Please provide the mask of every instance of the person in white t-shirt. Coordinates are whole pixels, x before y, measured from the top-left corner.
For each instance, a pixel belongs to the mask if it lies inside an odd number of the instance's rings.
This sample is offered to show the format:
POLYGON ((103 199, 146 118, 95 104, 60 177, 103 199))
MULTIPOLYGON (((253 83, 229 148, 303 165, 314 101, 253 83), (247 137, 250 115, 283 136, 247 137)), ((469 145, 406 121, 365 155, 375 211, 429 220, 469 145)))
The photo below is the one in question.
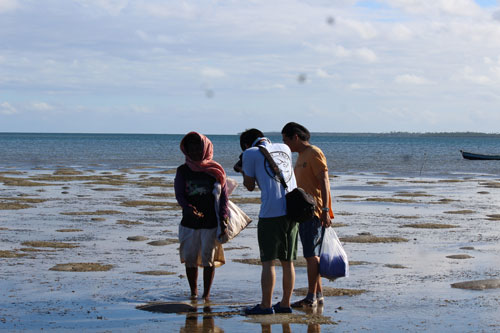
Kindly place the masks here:
POLYGON ((254 315, 280 313, 291 313, 290 301, 295 281, 295 273, 293 263, 297 255, 298 227, 297 223, 288 219, 286 215, 286 202, 285 198, 286 190, 281 184, 279 179, 274 173, 265 157, 258 147, 261 146, 267 149, 280 170, 287 184, 288 192, 297 187, 293 169, 291 149, 286 145, 279 143, 275 144, 265 137, 263 133, 256 129, 250 129, 242 133, 240 137, 240 145, 243 151, 241 166, 235 166, 235 170, 243 173, 244 179, 244 185, 249 191, 253 191, 257 184, 261 191, 261 203, 258 226, 258 240, 262 265, 261 287, 262 291, 262 301, 254 307, 246 309, 245 314, 254 315), (272 306, 272 298, 276 277, 274 263, 274 259, 280 259, 283 269, 283 295, 281 301, 272 306))

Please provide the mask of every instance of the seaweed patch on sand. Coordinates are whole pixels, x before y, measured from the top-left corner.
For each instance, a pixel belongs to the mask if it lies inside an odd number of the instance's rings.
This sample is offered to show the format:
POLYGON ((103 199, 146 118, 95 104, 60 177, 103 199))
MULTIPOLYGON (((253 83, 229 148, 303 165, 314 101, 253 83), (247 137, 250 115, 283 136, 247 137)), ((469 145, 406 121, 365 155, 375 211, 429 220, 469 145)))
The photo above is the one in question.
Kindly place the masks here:
POLYGON ((72 168, 63 168, 59 169, 54 172, 53 171, 53 175, 82 175, 83 173, 83 172, 76 170, 72 168))
POLYGON ((367 198, 366 201, 370 202, 374 202, 393 203, 402 203, 409 204, 418 203, 417 201, 408 199, 389 198, 367 198))
POLYGON ((423 192, 400 192, 396 194, 393 196, 411 197, 430 197, 434 196, 423 192))
MULTIPOLYGON (((366 292, 367 292, 367 290, 361 289, 347 289, 341 288, 323 287, 323 296, 327 297, 348 296, 354 296, 362 294, 366 292)), ((309 289, 305 288, 299 288, 294 290, 294 294, 300 296, 306 296, 309 289)))
POLYGON ((27 254, 20 253, 12 251, 4 250, 0 250, 0 258, 17 258, 26 256, 27 254))
POLYGON ((177 203, 160 201, 156 201, 136 200, 131 200, 129 201, 125 201, 120 204, 122 206, 128 207, 149 206, 154 206, 159 207, 157 206, 166 207, 179 207, 177 203))
POLYGON ((11 202, 0 202, 0 210, 16 210, 25 209, 33 207, 33 206, 27 204, 11 202))
POLYGON ((153 241, 147 243, 148 245, 157 246, 164 246, 172 244, 179 243, 178 239, 175 239, 171 238, 173 239, 168 239, 153 241))
POLYGON ((470 259, 475 258, 467 254, 457 254, 455 255, 450 255, 446 256, 446 258, 453 259, 470 259))
POLYGON ((149 239, 148 237, 142 236, 131 236, 127 237, 127 240, 132 241, 144 241, 149 239))
POLYGON ((385 264, 384 267, 386 267, 396 269, 404 269, 409 268, 405 266, 400 264, 385 264))
POLYGON ((463 215, 467 214, 471 214, 475 213, 475 211, 469 210, 457 210, 455 211, 446 211, 443 213, 448 214, 463 214, 463 215))
POLYGON ((154 270, 152 271, 148 271, 134 272, 137 274, 155 276, 174 275, 177 273, 167 271, 159 270, 154 270))
POLYGON ((28 187, 47 186, 51 186, 55 184, 52 184, 36 182, 35 182, 22 178, 14 178, 4 177, 0 176, 0 182, 3 182, 4 185, 9 186, 21 186, 28 187))
POLYGON ((451 284, 451 288, 456 288, 474 290, 496 289, 500 289, 500 279, 485 279, 487 280, 482 280, 470 281, 460 282, 451 284))
POLYGON ((163 193, 148 193, 144 194, 144 196, 151 197, 167 198, 171 198, 175 197, 175 193, 165 192, 161 192, 163 193))
POLYGON ((141 225, 145 223, 138 221, 123 220, 119 220, 115 223, 117 224, 126 225, 141 225))
POLYGON ((460 226, 456 225, 444 224, 432 223, 418 223, 414 224, 406 224, 400 227, 406 227, 424 229, 440 229, 457 228, 460 226))
POLYGON ((341 242, 362 243, 393 243, 408 242, 408 239, 401 237, 380 237, 372 235, 368 233, 364 233, 356 236, 352 236, 340 237, 341 242))
POLYGON ((26 241, 20 244, 31 247, 39 247, 46 248, 44 247, 53 248, 75 248, 79 246, 76 244, 60 242, 48 241, 26 241))
POLYGON ((59 229, 55 231, 58 232, 64 233, 68 232, 66 233, 75 232, 81 232, 84 230, 80 229, 59 229))
POLYGON ((49 270, 53 271, 76 272, 89 272, 108 271, 114 266, 112 265, 105 265, 98 263, 67 263, 65 264, 58 264, 55 266, 49 269, 49 270))
POLYGON ((112 210, 98 210, 94 212, 82 211, 84 212, 62 212, 59 214, 63 215, 76 216, 95 215, 111 215, 124 214, 123 212, 112 210))

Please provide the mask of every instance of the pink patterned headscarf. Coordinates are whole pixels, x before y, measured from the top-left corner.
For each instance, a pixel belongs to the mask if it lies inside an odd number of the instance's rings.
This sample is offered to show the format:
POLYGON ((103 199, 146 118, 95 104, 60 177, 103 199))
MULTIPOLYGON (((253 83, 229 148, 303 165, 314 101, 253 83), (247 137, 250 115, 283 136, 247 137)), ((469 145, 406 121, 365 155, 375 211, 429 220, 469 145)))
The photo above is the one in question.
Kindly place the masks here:
POLYGON ((220 164, 213 160, 213 145, 211 141, 204 135, 196 132, 190 132, 185 135, 180 144, 180 149, 184 154, 186 163, 191 170, 198 172, 204 172, 214 176, 221 185, 224 186, 226 182, 226 174, 223 168, 220 164), (203 155, 201 161, 194 161, 188 157, 184 143, 184 139, 190 134, 194 134, 200 137, 203 150, 203 155))

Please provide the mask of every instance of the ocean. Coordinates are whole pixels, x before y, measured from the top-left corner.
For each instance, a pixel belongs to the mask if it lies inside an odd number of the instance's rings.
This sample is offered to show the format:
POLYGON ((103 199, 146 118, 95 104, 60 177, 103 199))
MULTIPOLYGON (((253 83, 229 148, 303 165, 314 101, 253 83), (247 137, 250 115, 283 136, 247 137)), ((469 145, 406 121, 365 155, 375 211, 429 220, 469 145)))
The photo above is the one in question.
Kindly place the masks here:
MULTIPOLYGON (((404 133, 372 134, 313 133, 311 142, 322 149, 328 161, 331 174, 367 173, 384 173, 395 176, 416 177, 445 177, 470 174, 489 175, 500 175, 500 161, 469 161, 462 158, 460 150, 491 154, 500 154, 500 135, 475 133, 419 134, 404 133)), ((100 169, 100 170, 138 167, 173 168, 183 163, 183 156, 179 149, 179 143, 183 135, 169 134, 82 134, 0 133, 0 169, 11 168, 22 169, 67 167, 100 169)), ((230 175, 234 173, 232 167, 237 160, 240 152, 238 135, 207 135, 214 143, 214 159, 220 163, 230 175)), ((281 142, 281 135, 275 133, 268 136, 274 142, 281 142)))

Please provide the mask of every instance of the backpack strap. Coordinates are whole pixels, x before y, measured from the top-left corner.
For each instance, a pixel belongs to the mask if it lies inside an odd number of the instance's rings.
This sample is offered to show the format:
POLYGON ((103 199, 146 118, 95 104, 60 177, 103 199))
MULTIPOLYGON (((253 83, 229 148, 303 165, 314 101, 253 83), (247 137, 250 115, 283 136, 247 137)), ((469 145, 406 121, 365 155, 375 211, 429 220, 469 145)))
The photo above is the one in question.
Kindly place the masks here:
POLYGON ((260 145, 257 146, 266 159, 269 163, 274 174, 278 177, 280 182, 285 189, 286 191, 288 188, 281 171, 277 165, 267 149, 264 147, 260 145))

